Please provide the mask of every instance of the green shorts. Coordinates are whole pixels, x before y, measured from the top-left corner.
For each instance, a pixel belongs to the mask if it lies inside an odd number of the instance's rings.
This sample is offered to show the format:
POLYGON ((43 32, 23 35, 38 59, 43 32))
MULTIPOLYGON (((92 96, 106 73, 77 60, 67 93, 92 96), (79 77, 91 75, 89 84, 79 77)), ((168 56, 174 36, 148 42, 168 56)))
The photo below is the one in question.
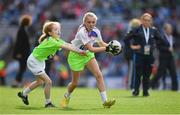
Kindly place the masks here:
POLYGON ((71 70, 76 71, 80 71, 84 70, 85 65, 93 58, 95 57, 94 53, 90 52, 87 52, 87 56, 82 56, 79 54, 75 52, 70 51, 69 55, 68 56, 68 62, 71 69, 71 70))

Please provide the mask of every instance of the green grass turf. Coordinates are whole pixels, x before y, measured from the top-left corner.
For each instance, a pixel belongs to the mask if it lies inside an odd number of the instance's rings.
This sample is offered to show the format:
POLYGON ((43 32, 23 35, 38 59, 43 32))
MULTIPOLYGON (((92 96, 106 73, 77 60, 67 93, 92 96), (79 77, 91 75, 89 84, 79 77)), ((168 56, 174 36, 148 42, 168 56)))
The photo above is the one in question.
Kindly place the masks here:
POLYGON ((57 108, 44 108, 44 99, 43 88, 38 88, 30 93, 29 96, 30 105, 26 106, 21 101, 17 96, 17 92, 23 90, 19 88, 15 89, 14 89, 7 87, 0 87, 0 114, 12 114, 10 113, 17 114, 71 114, 132 114, 179 114, 180 112, 180 92, 162 91, 150 91, 151 96, 147 97, 142 97, 141 94, 137 97, 132 97, 131 95, 131 91, 125 90, 108 90, 108 96, 116 99, 116 103, 112 108, 108 109, 104 109, 102 106, 101 99, 99 95, 99 93, 97 89, 84 88, 77 88, 74 92, 71 98, 69 105, 70 109, 62 109, 60 106, 60 100, 62 99, 63 95, 66 90, 65 88, 55 87, 52 88, 52 99, 57 108))

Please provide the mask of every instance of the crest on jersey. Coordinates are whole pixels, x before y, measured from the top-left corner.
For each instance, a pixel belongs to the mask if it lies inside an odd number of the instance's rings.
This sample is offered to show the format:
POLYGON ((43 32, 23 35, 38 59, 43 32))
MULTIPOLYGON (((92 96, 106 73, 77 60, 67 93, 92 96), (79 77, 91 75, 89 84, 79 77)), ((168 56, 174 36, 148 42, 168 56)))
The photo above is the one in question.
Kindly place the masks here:
POLYGON ((97 33, 95 31, 91 31, 88 35, 88 37, 91 37, 89 38, 94 39, 98 37, 97 33))

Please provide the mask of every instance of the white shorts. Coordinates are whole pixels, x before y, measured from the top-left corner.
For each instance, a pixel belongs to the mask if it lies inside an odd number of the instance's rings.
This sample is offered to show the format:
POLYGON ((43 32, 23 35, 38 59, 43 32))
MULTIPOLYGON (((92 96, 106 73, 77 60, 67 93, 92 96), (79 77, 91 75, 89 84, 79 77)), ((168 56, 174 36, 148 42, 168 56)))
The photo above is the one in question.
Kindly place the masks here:
POLYGON ((44 71, 45 67, 45 61, 40 61, 37 59, 31 54, 28 58, 27 61, 27 66, 28 68, 33 74, 37 76, 37 75, 41 75, 41 74, 45 73, 45 69, 44 71))

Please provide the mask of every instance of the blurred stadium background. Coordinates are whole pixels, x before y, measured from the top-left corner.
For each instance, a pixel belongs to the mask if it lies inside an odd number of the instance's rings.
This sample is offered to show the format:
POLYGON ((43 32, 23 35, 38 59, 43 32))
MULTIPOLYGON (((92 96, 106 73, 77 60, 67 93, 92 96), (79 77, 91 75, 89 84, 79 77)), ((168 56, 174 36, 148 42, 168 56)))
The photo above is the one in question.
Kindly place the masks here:
MULTIPOLYGON (((59 21, 62 25, 62 37, 65 41, 70 42, 74 37, 76 30, 78 26, 81 22, 83 14, 88 11, 92 11, 97 14, 98 18, 98 22, 97 27, 100 28, 104 41, 108 42, 111 40, 115 39, 123 43, 122 40, 127 32, 128 26, 128 22, 133 18, 139 17, 145 12, 151 13, 154 19, 152 24, 156 27, 162 32, 162 25, 166 22, 170 22, 173 26, 174 32, 173 34, 175 38, 177 46, 175 50, 176 67, 179 80, 180 82, 180 14, 180 0, 0 0, 0 60, 5 61, 6 65, 6 81, 7 85, 11 85, 17 72, 18 66, 17 62, 13 60, 12 56, 13 46, 15 42, 19 19, 22 14, 28 14, 32 15, 33 19, 33 23, 29 30, 30 40, 32 49, 34 48, 41 31, 42 25, 46 20, 50 20, 59 21)), ((106 81, 107 87, 112 88, 127 88, 127 77, 128 67, 123 53, 120 55, 114 57, 105 53, 97 53, 96 56, 106 81)), ((60 55, 60 59, 53 62, 51 69, 50 75, 55 85, 60 85, 60 80, 62 76, 66 79, 64 84, 67 84, 71 78, 69 68, 66 59, 67 55, 67 51, 62 51, 57 55, 60 55)), ((80 86, 84 86, 95 87, 96 85, 95 79, 94 79, 89 71, 86 71, 81 74, 80 86)), ((36 78, 27 70, 22 81, 26 84, 36 78)), ((167 88, 171 88, 171 82, 169 77, 167 77, 167 88)), ((156 66, 154 66, 154 72, 156 72, 156 66)), ((156 65, 159 63, 156 61, 156 65)), ((156 57, 157 60, 157 54, 156 57)))

